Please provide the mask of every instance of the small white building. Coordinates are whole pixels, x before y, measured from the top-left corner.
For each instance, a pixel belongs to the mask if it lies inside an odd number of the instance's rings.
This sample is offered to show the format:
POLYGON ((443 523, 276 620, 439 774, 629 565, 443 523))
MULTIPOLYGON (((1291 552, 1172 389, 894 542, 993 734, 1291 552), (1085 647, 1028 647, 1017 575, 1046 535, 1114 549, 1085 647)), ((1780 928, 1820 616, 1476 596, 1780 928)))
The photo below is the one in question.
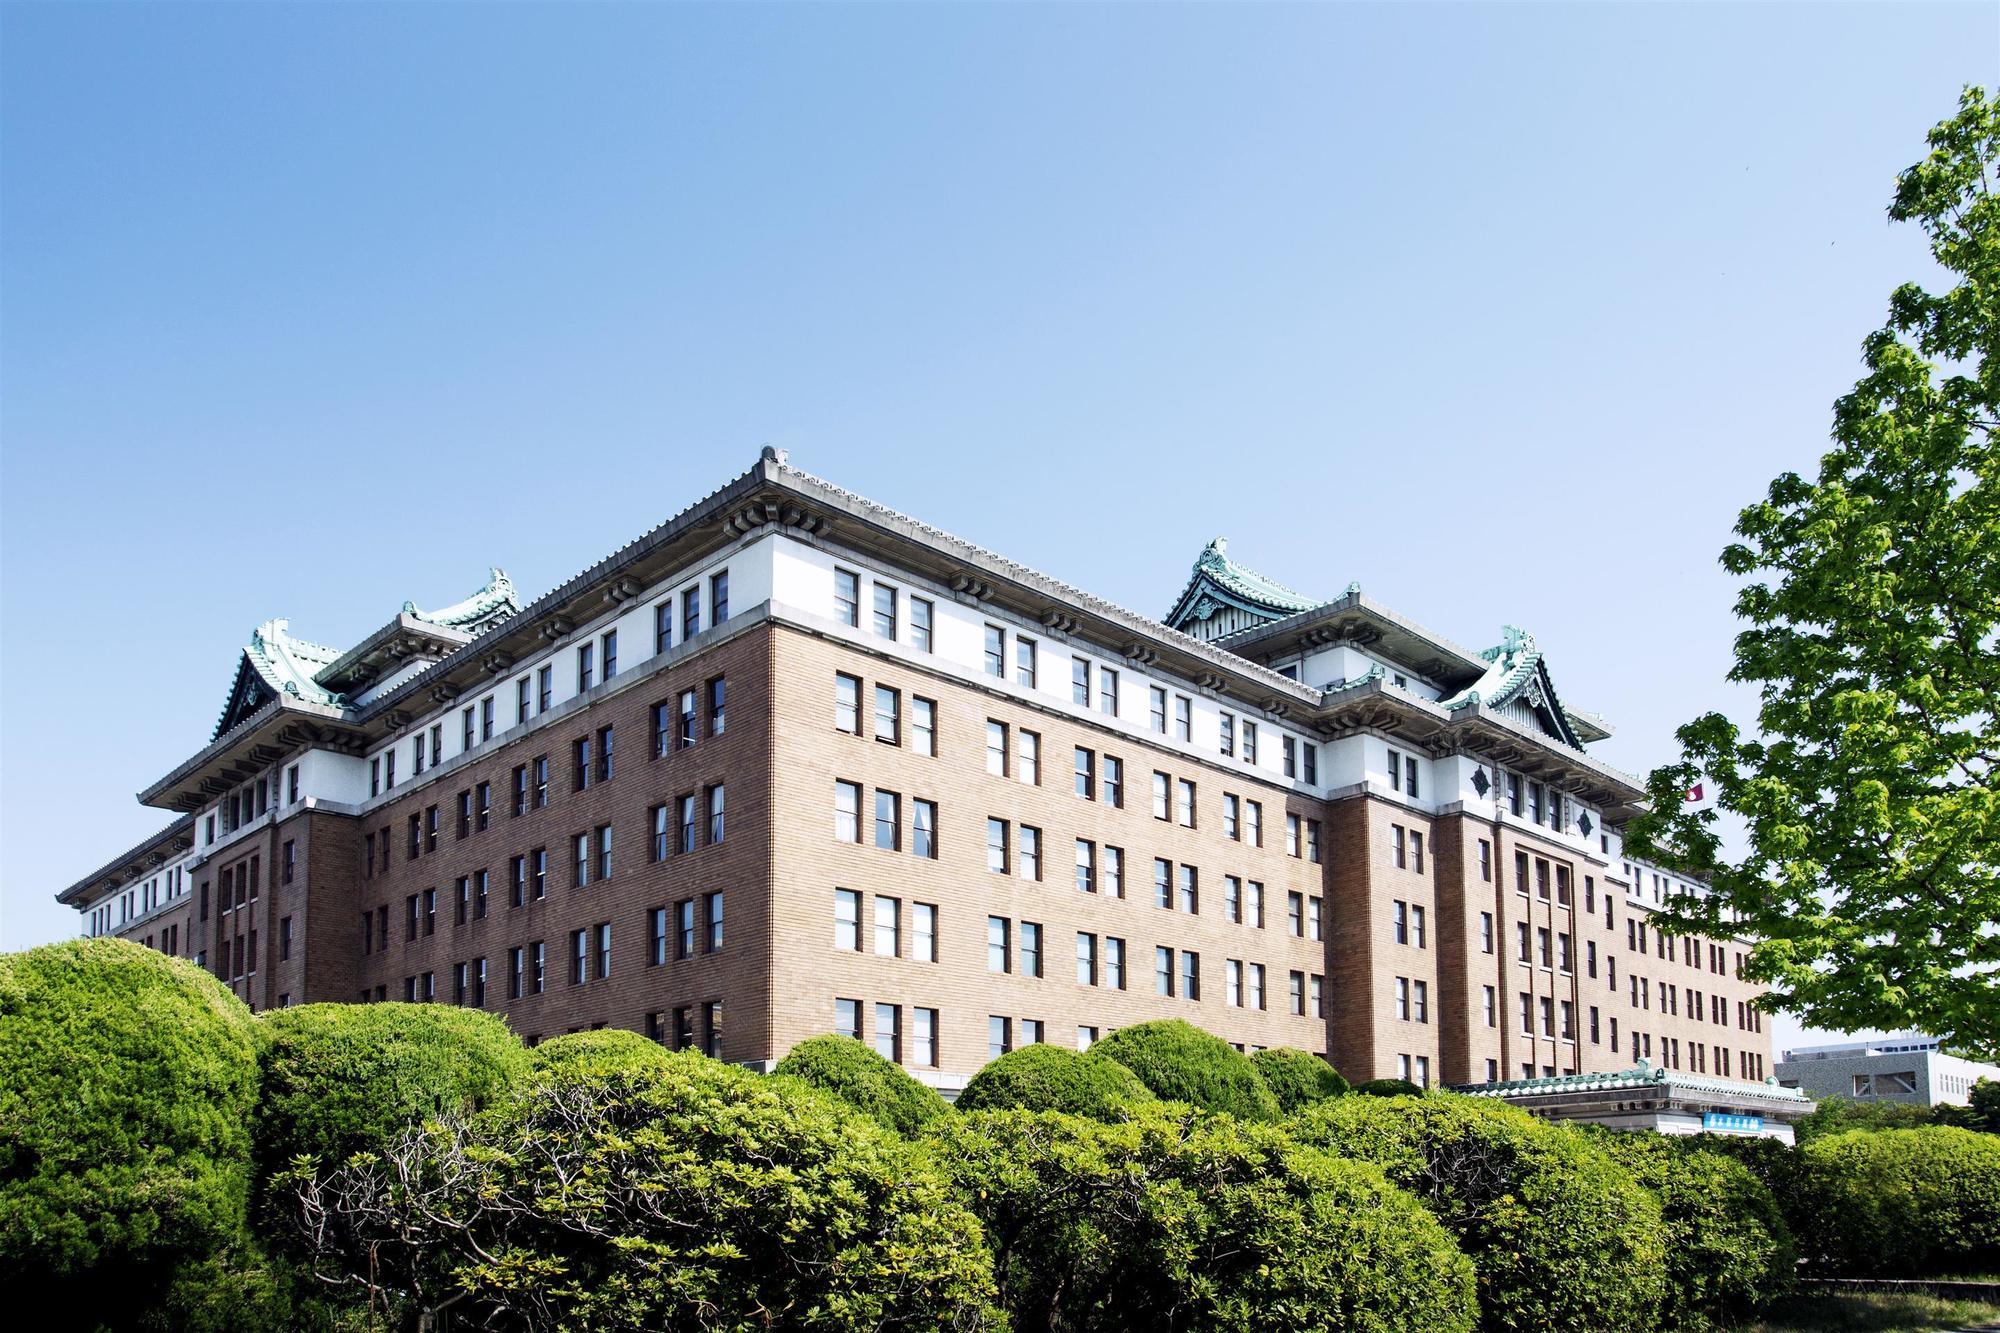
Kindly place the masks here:
POLYGON ((1594 1073, 1490 1083, 1459 1088, 1464 1094, 1501 1100, 1549 1120, 1589 1122, 1617 1129, 1680 1135, 1707 1133, 1772 1138, 1788 1144, 1794 1142, 1793 1124, 1815 1109, 1807 1094, 1769 1079, 1758 1085, 1659 1068, 1642 1058, 1634 1068, 1612 1073, 1594 1073))
POLYGON ((1781 1086, 1799 1089, 1815 1098, 1837 1097, 1858 1102, 1880 1102, 1926 1106, 1941 1104, 1967 1105, 1972 1087, 1983 1078, 2000 1083, 2000 1065, 1971 1061, 1943 1052, 1938 1039, 1912 1034, 1787 1050, 1774 1069, 1781 1086))

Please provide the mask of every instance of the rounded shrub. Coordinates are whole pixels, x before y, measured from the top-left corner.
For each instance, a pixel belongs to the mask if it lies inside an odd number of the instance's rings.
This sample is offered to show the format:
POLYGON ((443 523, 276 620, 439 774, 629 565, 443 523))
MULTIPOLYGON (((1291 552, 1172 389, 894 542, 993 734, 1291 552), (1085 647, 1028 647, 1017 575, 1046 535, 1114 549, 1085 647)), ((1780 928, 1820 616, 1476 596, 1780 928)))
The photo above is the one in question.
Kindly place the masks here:
POLYGON ((1425 1090, 1409 1080, 1398 1078, 1383 1078, 1363 1082, 1354 1086, 1353 1091, 1363 1095, 1382 1097, 1422 1096, 1425 1090))
POLYGON ((317 1004, 271 1010, 264 1015, 263 1088, 257 1124, 256 1154, 262 1172, 284 1171, 300 1155, 331 1165, 358 1151, 378 1151, 416 1123, 449 1112, 476 1110, 501 1098, 529 1066, 527 1052, 499 1018, 477 1010, 433 1004, 382 1003, 361 1005, 317 1004))
POLYGON ((1297 1144, 1276 1128, 1157 1104, 1116 1125, 1053 1112, 990 1111, 955 1117, 934 1129, 937 1150, 993 1246, 1001 1300, 1016 1328, 1086 1333, 1178 1333, 1222 1329, 1251 1333, 1363 1329, 1381 1333, 1464 1333, 1475 1325, 1472 1269, 1451 1238, 1416 1200, 1387 1183, 1378 1169, 1297 1144))
POLYGON ((1594 1130, 1589 1137, 1653 1193, 1661 1207, 1666 1249, 1665 1323, 1679 1330, 1734 1325, 1790 1290, 1797 1258, 1792 1236, 1771 1190, 1741 1162, 1690 1139, 1677 1139, 1647 1132, 1594 1130))
POLYGON ((1308 1106, 1346 1093, 1350 1089, 1347 1082, 1325 1059, 1294 1048, 1269 1048, 1255 1052, 1249 1059, 1276 1099, 1283 1113, 1289 1115, 1308 1106))
POLYGON ((1609 1329, 1642 1330, 1654 1325, 1663 1296, 1665 1256, 1659 1205, 1648 1191, 1576 1130, 1541 1122, 1526 1112, 1482 1099, 1442 1093, 1415 1097, 1345 1097, 1321 1104, 1292 1119, 1291 1130, 1302 1141, 1381 1166, 1389 1180, 1419 1197, 1455 1236, 1477 1270, 1483 1328, 1592 1332, 1609 1329))
POLYGON ((1954 1271, 1993 1271, 2000 1266, 2000 1137, 1954 1127, 1839 1132, 1814 1139, 1800 1148, 1797 1227, 1801 1248, 1810 1262, 1827 1272, 1840 1275, 1918 1277, 1954 1271))
POLYGON ((320 1270, 379 1285, 399 1307, 420 1312, 446 1305, 469 1327, 684 1329, 999 1329, 990 1264, 978 1222, 955 1201, 946 1177, 922 1149, 884 1130, 843 1102, 795 1079, 766 1078, 688 1050, 646 1062, 559 1061, 484 1114, 429 1125, 412 1173, 432 1188, 410 1191, 361 1160, 319 1174, 314 1193, 335 1215, 315 1260, 320 1270))
POLYGON ((772 1072, 797 1079, 832 1094, 897 1134, 911 1134, 950 1110, 937 1091, 925 1085, 863 1043, 845 1036, 825 1035, 798 1042, 772 1072))
POLYGON ((1154 1102, 1155 1098, 1130 1070, 1115 1062, 1089 1053, 1038 1043, 1008 1052, 988 1063, 968 1083, 955 1102, 960 1111, 1015 1109, 1064 1112, 1096 1120, 1121 1120, 1138 1104, 1154 1102))
POLYGON ((570 1075, 590 1072, 617 1073, 662 1067, 668 1052, 656 1042, 630 1030, 606 1028, 563 1035, 543 1042, 529 1052, 530 1067, 537 1076, 570 1075))
POLYGON ((1144 1022, 1115 1031, 1093 1045, 1091 1054, 1116 1061, 1131 1071, 1157 1097, 1258 1122, 1279 1119, 1279 1104, 1249 1059, 1222 1040, 1180 1019, 1144 1022))
POLYGON ((106 1326, 122 1327, 159 1302, 183 1268, 200 1264, 244 1235, 257 1074, 257 1025, 248 1008, 212 977, 191 964, 124 941, 98 939, 64 943, 0 957, 0 1288, 13 1308, 81 1312, 106 1326))

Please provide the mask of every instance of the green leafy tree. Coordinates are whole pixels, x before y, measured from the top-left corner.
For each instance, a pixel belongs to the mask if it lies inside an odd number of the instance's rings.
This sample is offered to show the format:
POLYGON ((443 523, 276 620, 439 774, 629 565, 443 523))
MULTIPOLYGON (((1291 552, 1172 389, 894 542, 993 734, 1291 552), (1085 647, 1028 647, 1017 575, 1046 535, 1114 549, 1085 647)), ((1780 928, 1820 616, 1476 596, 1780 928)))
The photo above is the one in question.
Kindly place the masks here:
POLYGON ((1017 1333, 1279 1333, 1360 1330, 1376 1333, 1469 1333, 1475 1318, 1471 1267, 1446 1232, 1417 1201, 1386 1183, 1379 1169, 1296 1144, 1276 1128, 1158 1103, 1115 1125, 1052 1112, 992 1111, 953 1117, 935 1127, 937 1154, 957 1180, 961 1196, 984 1223, 1005 1307, 1017 1333))
POLYGON ((1310 1105, 1345 1093, 1350 1089, 1347 1081, 1325 1059, 1294 1048, 1267 1048, 1256 1052, 1250 1057, 1251 1062, 1272 1092, 1284 1114, 1289 1115, 1310 1105))
POLYGON ((1274 1121, 1282 1115, 1277 1101, 1249 1058, 1221 1039, 1180 1019, 1149 1021, 1119 1029, 1093 1045, 1092 1054, 1115 1061, 1129 1069, 1157 1097, 1256 1121, 1274 1121))
POLYGON ((1774 1005, 1830 1030, 1915 1027, 1985 1053, 2000 1044, 2000 704, 2000 444, 2000 182, 2000 110, 1979 89, 1966 89, 1957 115, 1930 132, 1930 156, 1900 174, 1889 217, 1920 225, 1952 286, 1937 294, 1910 283, 1891 296, 1888 324, 1864 343, 1865 376, 1834 407, 1833 444, 1812 480, 1787 472, 1741 516, 1721 564, 1749 582, 1735 603, 1743 621, 1729 678, 1760 690, 1755 736, 1715 712, 1681 727, 1682 760, 1651 775, 1651 814, 1632 825, 1633 847, 1709 881, 1711 893, 1674 904, 1671 923, 1681 931, 1750 937, 1745 975, 1770 984, 1774 1005), (1743 823, 1746 851, 1731 857, 1722 848, 1725 815, 1743 823), (1683 794, 1700 781, 1713 788, 1714 804, 1689 807, 1683 794))
POLYGON ((257 1076, 257 1025, 248 1008, 212 977, 193 965, 123 941, 96 938, 0 957, 0 1296, 16 1314, 83 1312, 110 1329, 136 1327, 173 1291, 178 1275, 243 1245, 257 1076))
POLYGON ((960 1094, 955 1105, 961 1111, 1008 1109, 1063 1112, 1095 1120, 1112 1121, 1127 1118, 1137 1106, 1156 1101, 1151 1092, 1125 1067, 1104 1057, 1038 1042, 1001 1055, 978 1071, 960 1094))
POLYGON ((1654 1328, 1664 1296, 1665 1244, 1659 1203, 1650 1192, 1576 1130, 1538 1120, 1524 1111, 1481 1098, 1436 1093, 1418 1097, 1345 1096, 1313 1107, 1290 1121, 1289 1130, 1298 1140, 1380 1166, 1390 1181, 1421 1199, 1456 1238, 1477 1271, 1483 1329, 1570 1333, 1654 1328))
POLYGON ((656 1062, 558 1059, 481 1115, 447 1112, 335 1167, 302 1165, 285 1178, 318 1277, 413 1311, 416 1327, 433 1327, 443 1311, 472 1328, 702 1330, 706 1333, 766 1333, 770 1330, 949 1330, 970 1333, 1001 1327, 983 1234, 928 1156, 831 1096, 794 1079, 766 1078, 688 1051, 656 1062))
POLYGON ((913 1134, 931 1121, 949 1113, 949 1106, 935 1090, 921 1083, 867 1045, 847 1036, 827 1035, 807 1039, 793 1047, 772 1071, 776 1075, 798 1079, 837 1097, 897 1134, 913 1134))
POLYGON ((1817 1137, 1857 1129, 1913 1128, 1935 1122, 1932 1108, 1910 1103, 1876 1102, 1861 1102, 1839 1097, 1829 1097, 1819 1101, 1812 1112, 1794 1126, 1795 1139, 1801 1145, 1817 1137))
POLYGON ((1810 1262, 1833 1274, 1911 1278, 1951 1272, 1990 1272, 2000 1265, 2000 1138, 1944 1125, 1910 1129, 1856 1130, 1817 1138, 1801 1147, 1796 1222, 1801 1250, 1810 1262))

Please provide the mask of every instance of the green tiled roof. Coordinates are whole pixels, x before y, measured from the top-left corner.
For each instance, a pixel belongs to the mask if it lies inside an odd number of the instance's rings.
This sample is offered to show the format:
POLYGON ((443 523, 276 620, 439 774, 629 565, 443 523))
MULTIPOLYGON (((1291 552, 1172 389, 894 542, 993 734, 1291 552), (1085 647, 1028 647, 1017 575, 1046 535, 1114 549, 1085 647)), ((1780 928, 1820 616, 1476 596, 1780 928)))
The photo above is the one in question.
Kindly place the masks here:
POLYGON ((404 601, 402 608, 403 613, 434 624, 455 628, 477 625, 494 617, 496 613, 517 614, 521 608, 514 586, 502 569, 490 567, 488 582, 471 596, 458 603, 432 611, 417 610, 413 601, 404 601))
POLYGON ((1193 566, 1190 577, 1164 621, 1171 627, 1182 628, 1191 617, 1192 610, 1203 596, 1216 596, 1276 619, 1324 604, 1322 600, 1301 594, 1227 557, 1227 539, 1218 536, 1203 549, 1193 566))
POLYGON ((1771 1077, 1758 1085, 1666 1070, 1641 1059, 1635 1067, 1627 1070, 1486 1083, 1461 1089, 1467 1095, 1497 1098, 1576 1091, 1678 1091, 1710 1094, 1718 1096, 1806 1104, 1812 1100, 1798 1089, 1781 1087, 1771 1077))

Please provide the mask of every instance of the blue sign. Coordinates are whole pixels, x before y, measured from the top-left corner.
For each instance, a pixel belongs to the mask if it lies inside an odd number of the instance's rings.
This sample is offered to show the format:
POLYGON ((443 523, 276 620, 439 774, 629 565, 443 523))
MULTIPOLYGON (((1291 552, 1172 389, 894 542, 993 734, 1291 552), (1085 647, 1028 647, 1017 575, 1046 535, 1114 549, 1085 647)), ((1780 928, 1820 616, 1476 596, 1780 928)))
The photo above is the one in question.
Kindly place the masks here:
POLYGON ((1703 1129, 1710 1131, 1756 1133, 1761 1132, 1763 1123, 1761 1116, 1711 1112, 1703 1114, 1703 1129))

